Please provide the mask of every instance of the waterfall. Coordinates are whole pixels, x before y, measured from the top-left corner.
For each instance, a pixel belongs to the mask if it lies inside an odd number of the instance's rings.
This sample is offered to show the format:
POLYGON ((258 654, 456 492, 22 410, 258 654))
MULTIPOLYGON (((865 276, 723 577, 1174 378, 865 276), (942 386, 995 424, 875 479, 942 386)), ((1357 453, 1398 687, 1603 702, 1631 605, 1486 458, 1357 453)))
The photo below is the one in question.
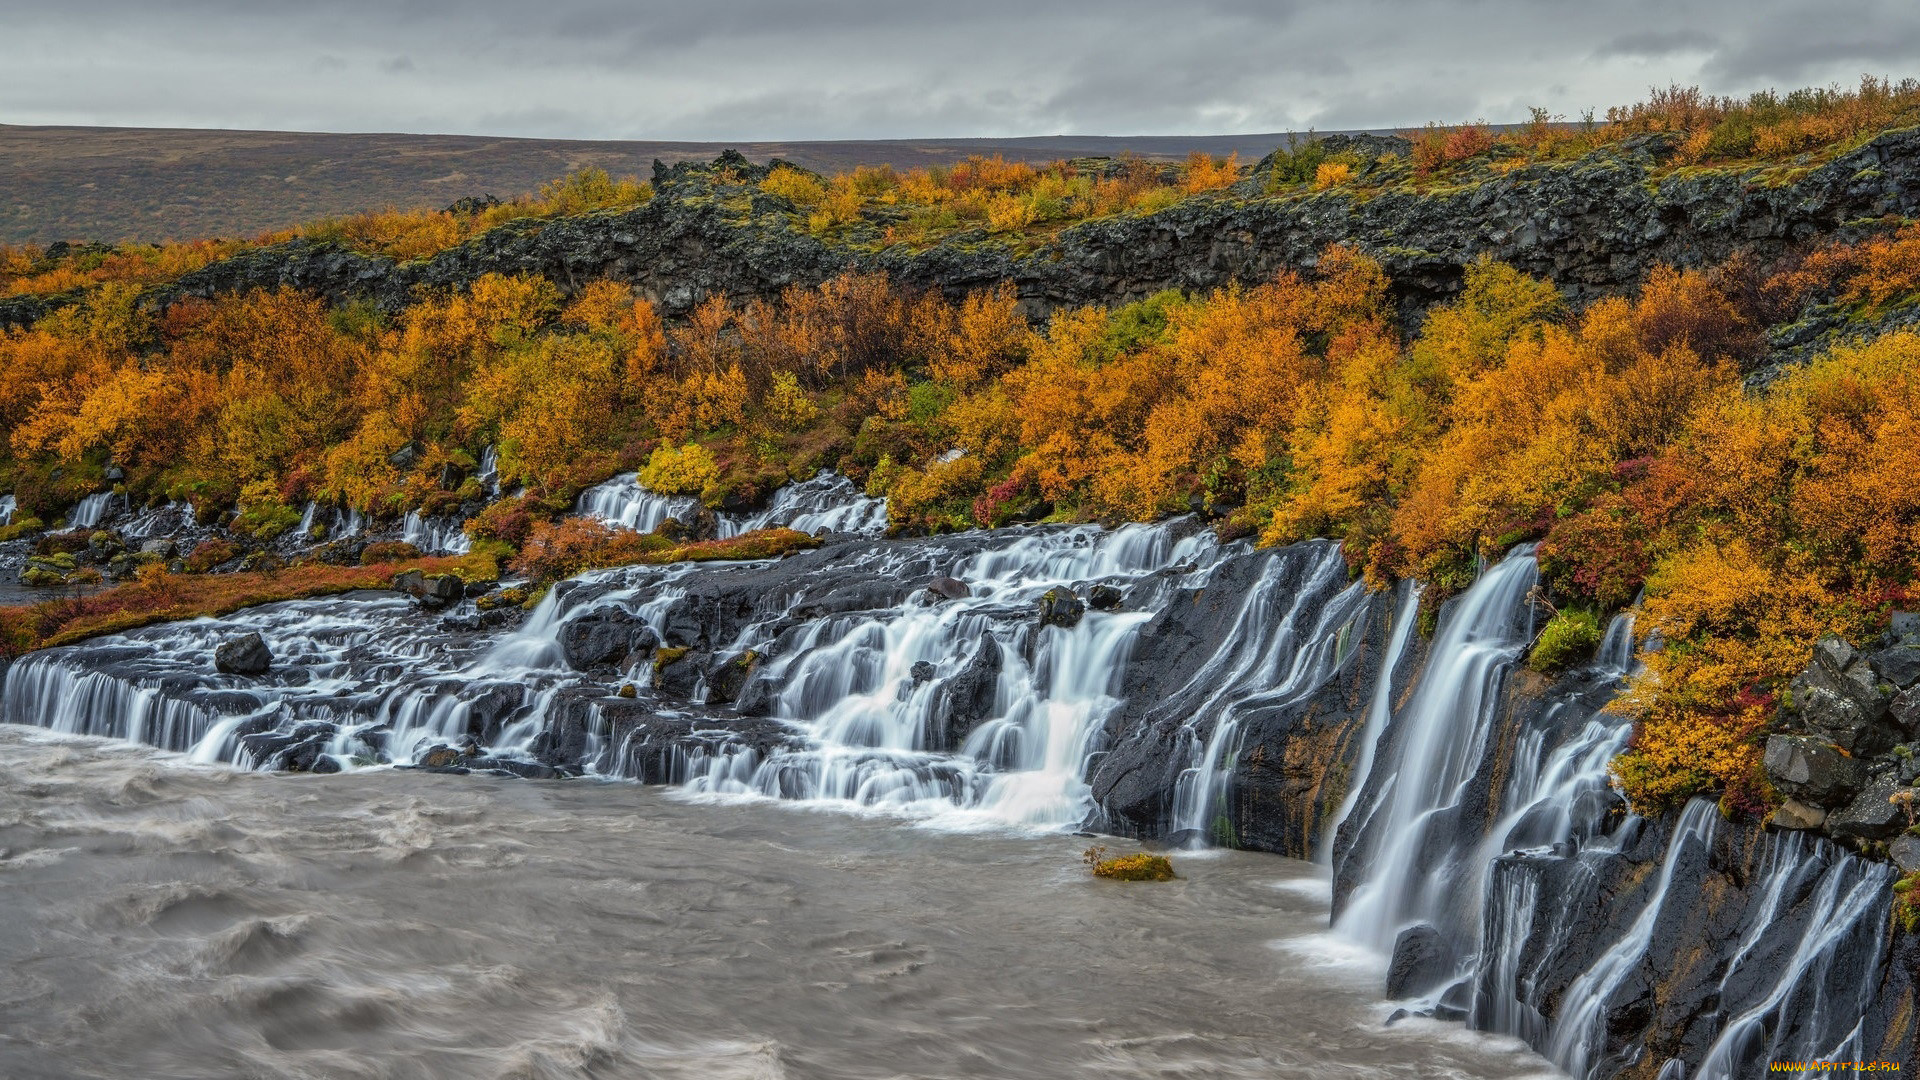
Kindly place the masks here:
POLYGON ((334 540, 354 536, 363 531, 365 523, 363 515, 357 510, 310 500, 306 505, 296 532, 298 542, 305 543, 311 539, 311 531, 317 525, 324 525, 326 529, 324 540, 334 540))
POLYGON ((807 480, 786 485, 777 491, 765 511, 741 518, 721 516, 719 533, 724 537, 760 529, 781 526, 809 533, 825 530, 841 533, 879 534, 885 531, 888 523, 885 499, 866 497, 844 476, 824 470, 807 480))
POLYGON ((464 531, 464 522, 456 517, 442 517, 424 518, 417 510, 407 513, 403 524, 402 541, 411 544, 424 554, 466 554, 471 548, 471 539, 464 531))
MULTIPOLYGON (((824 470, 809 479, 780 487, 764 510, 748 515, 716 514, 717 533, 721 539, 764 528, 785 527, 812 534, 821 530, 874 535, 884 532, 887 526, 886 500, 865 496, 844 476, 824 470)), ((643 488, 635 473, 626 473, 586 490, 577 501, 577 513, 636 531, 651 532, 670 517, 691 524, 702 507, 694 497, 661 495, 643 488)))
POLYGON ((1333 859, 1334 839, 1360 800, 1364 782, 1371 772, 1378 743, 1392 717, 1392 697, 1396 673, 1417 620, 1421 589, 1415 582, 1401 584, 1401 597, 1395 608, 1388 646, 1369 703, 1366 723, 1359 736, 1360 756, 1351 772, 1346 793, 1340 806, 1327 822, 1318 860, 1330 866, 1333 859))
POLYGON ((665 496, 655 494, 639 485, 636 473, 624 473, 581 493, 576 505, 579 514, 640 532, 652 532, 670 517, 689 522, 699 509, 699 501, 691 497, 665 496))
POLYGON ((479 466, 477 479, 482 488, 491 496, 498 497, 500 490, 497 447, 490 444, 484 449, 479 466))
POLYGON ((1048 591, 1090 581, 1139 579, 1171 564, 1199 567, 1220 556, 1208 533, 1173 542, 1170 528, 1131 526, 1112 532, 1089 528, 1043 531, 989 548, 946 569, 968 585, 972 595, 930 607, 914 599, 892 609, 818 621, 807 628, 765 676, 780 684, 773 712, 803 735, 806 746, 745 764, 723 753, 706 758, 688 784, 696 792, 790 798, 935 816, 1047 827, 1075 824, 1092 808, 1085 769, 1103 720, 1117 703, 1117 682, 1137 629, 1151 613, 1087 611, 1073 627, 1036 626, 1037 603, 1048 591), (974 700, 981 715, 956 717, 956 698, 974 700))
POLYGON ((1184 741, 1192 750, 1191 763, 1175 785, 1173 834, 1195 844, 1231 842, 1223 803, 1244 720, 1253 711, 1283 707, 1319 688, 1351 653, 1351 635, 1366 610, 1366 589, 1361 581, 1346 585, 1347 566, 1338 545, 1321 541, 1272 554, 1240 606, 1222 650, 1214 654, 1162 708, 1184 717, 1184 741))
POLYGON ((1446 615, 1414 693, 1384 735, 1364 785, 1371 798, 1349 818, 1358 832, 1348 856, 1363 858, 1364 875, 1335 921, 1340 932, 1384 950, 1392 947, 1401 929, 1417 922, 1439 920, 1458 931, 1470 913, 1460 908, 1465 886, 1478 887, 1478 868, 1452 855, 1451 812, 1459 806, 1488 746, 1504 677, 1533 636, 1528 596, 1538 575, 1530 548, 1521 548, 1481 576, 1446 615))
POLYGON ((0 496, 0 528, 11 524, 17 507, 16 497, 11 494, 0 496))
POLYGON ((96 528, 114 516, 126 510, 126 500, 124 496, 107 493, 99 493, 83 498, 69 516, 69 529, 91 529, 96 528))

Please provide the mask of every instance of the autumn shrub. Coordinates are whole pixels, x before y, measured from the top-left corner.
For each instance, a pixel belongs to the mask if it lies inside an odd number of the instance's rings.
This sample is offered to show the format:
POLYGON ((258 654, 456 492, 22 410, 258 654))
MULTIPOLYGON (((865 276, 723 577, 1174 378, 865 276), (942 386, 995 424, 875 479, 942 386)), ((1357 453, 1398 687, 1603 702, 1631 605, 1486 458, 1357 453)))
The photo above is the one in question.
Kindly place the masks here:
POLYGON ((1892 890, 1894 894, 1893 917, 1896 924, 1904 933, 1911 934, 1920 932, 1920 870, 1907 874, 1894 883, 1892 890))
POLYGON ((415 545, 402 541, 381 541, 368 544, 362 550, 360 561, 362 565, 371 566, 420 557, 422 553, 415 545))
POLYGON ((1601 630, 1597 616, 1591 610, 1570 608, 1556 613, 1544 627, 1528 658, 1528 665, 1538 672, 1552 674, 1591 656, 1601 640, 1601 630))
POLYGON ((1185 193, 1194 194, 1225 188, 1236 182, 1241 177, 1237 153, 1230 153, 1224 158, 1215 158, 1202 152, 1197 151, 1189 156, 1181 174, 1180 187, 1185 193))
POLYGON ((1096 846, 1083 851, 1083 860, 1095 876, 1122 881, 1143 881, 1166 882, 1177 878, 1169 859, 1164 856, 1145 853, 1109 857, 1105 846, 1096 846))
POLYGON ((826 188, 816 176, 800 169, 787 165, 782 165, 773 169, 760 184, 760 189, 768 194, 786 198, 802 209, 810 209, 819 205, 826 197, 826 188))
POLYGON ((1352 179, 1353 167, 1345 162, 1326 162, 1317 166, 1313 182, 1314 190, 1326 190, 1346 184, 1352 179))
POLYGON ((200 541, 183 560, 186 571, 194 573, 206 573, 218 566, 240 557, 244 552, 240 546, 224 538, 215 537, 200 541))
POLYGON ((697 495, 719 479, 719 470, 713 454, 705 447, 693 442, 677 448, 664 445, 654 450, 646 465, 639 473, 639 482, 649 490, 666 495, 697 495))

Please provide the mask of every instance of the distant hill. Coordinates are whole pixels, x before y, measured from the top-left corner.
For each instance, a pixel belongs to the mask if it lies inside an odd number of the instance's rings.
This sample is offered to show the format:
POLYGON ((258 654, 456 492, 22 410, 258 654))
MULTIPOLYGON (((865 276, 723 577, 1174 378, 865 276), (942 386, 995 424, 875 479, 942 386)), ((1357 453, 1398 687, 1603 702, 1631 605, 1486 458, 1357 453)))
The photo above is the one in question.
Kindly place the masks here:
POLYGON ((51 242, 56 240, 161 241, 216 236, 248 236, 321 218, 392 207, 444 206, 465 195, 491 194, 507 199, 579 168, 598 166, 615 175, 649 176, 652 160, 708 159, 730 145, 756 160, 778 156, 829 174, 866 163, 911 167, 952 162, 976 154, 1031 161, 1101 155, 1176 159, 1198 150, 1221 156, 1234 151, 1249 163, 1287 141, 1287 135, 1099 137, 735 143, 571 141, 437 135, 314 133, 0 125, 0 243, 51 242))

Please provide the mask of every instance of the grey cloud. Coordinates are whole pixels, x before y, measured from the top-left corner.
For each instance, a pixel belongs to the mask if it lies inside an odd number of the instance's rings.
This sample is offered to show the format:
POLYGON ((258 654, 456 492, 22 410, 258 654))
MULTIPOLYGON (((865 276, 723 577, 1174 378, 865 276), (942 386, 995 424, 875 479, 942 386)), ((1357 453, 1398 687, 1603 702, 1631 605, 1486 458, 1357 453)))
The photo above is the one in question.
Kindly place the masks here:
POLYGON ((1715 35, 1699 30, 1681 29, 1669 31, 1648 30, 1618 36, 1600 46, 1594 53, 1595 58, 1602 59, 1618 57, 1658 59, 1685 52, 1712 52, 1721 44, 1715 35))
POLYGON ((1426 121, 1519 120, 1535 104, 1567 117, 1640 98, 1649 85, 1700 83, 1714 94, 1856 79, 1860 72, 1920 73, 1920 10, 1904 0, 1588 0, 1201 0, 1170 6, 1162 0, 812 0, 465 0, 172 0, 74 0, 58 5, 0 0, 0 22, 15 40, 0 74, 0 122, 77 123, 438 131, 583 138, 775 139, 1054 134, 1148 134, 1418 126, 1426 121))

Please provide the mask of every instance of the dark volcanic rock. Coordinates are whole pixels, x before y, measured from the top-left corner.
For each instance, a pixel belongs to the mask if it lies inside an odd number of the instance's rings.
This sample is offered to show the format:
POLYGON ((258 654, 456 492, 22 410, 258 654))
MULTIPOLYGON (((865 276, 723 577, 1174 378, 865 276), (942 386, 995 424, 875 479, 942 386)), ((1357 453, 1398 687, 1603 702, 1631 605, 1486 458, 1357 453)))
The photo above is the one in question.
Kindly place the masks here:
POLYGON ((215 665, 217 670, 226 674, 249 675, 259 675, 267 672, 275 659, 259 633, 250 633, 223 643, 215 649, 215 665))
POLYGON ((995 714, 998 683, 1003 663, 1001 645, 991 634, 983 633, 977 649, 964 667, 939 690, 941 695, 932 719, 933 729, 928 734, 928 744, 931 749, 956 750, 979 723, 995 714))
POLYGON ((1827 831, 1836 837, 1876 840, 1887 840, 1899 835, 1908 827, 1904 811, 1889 800, 1900 787, 1893 775, 1882 775, 1869 782, 1850 803, 1829 815, 1826 824, 1827 831))
POLYGON ((1791 684, 1793 711, 1806 727, 1855 757, 1868 756, 1890 748, 1897 740, 1898 732, 1889 717, 1890 690, 1869 662, 1844 641, 1830 635, 1816 644, 1812 663, 1791 684))
POLYGON ((587 671, 604 667, 624 667, 632 657, 649 654, 659 643, 655 634, 645 620, 621 609, 610 608, 595 611, 568 621, 560 628, 559 641, 566 662, 576 670, 587 671))
POLYGON ((931 597, 949 600, 971 597, 971 588, 965 582, 949 577, 941 577, 933 580, 926 588, 931 597))
POLYGON ((711 705, 724 705, 735 702, 759 665, 760 655, 751 649, 715 664, 706 674, 707 702, 711 705))
POLYGON ((1805 736, 1774 735, 1768 738, 1764 756, 1764 766, 1773 784, 1794 798, 1814 806, 1830 808, 1846 804, 1865 780, 1865 769, 1858 760, 1841 753, 1831 743, 1805 736))
POLYGON ((1039 601, 1039 619, 1042 624, 1066 628, 1070 628, 1078 624, 1086 610, 1085 602, 1065 587, 1055 587, 1044 594, 1039 601))

